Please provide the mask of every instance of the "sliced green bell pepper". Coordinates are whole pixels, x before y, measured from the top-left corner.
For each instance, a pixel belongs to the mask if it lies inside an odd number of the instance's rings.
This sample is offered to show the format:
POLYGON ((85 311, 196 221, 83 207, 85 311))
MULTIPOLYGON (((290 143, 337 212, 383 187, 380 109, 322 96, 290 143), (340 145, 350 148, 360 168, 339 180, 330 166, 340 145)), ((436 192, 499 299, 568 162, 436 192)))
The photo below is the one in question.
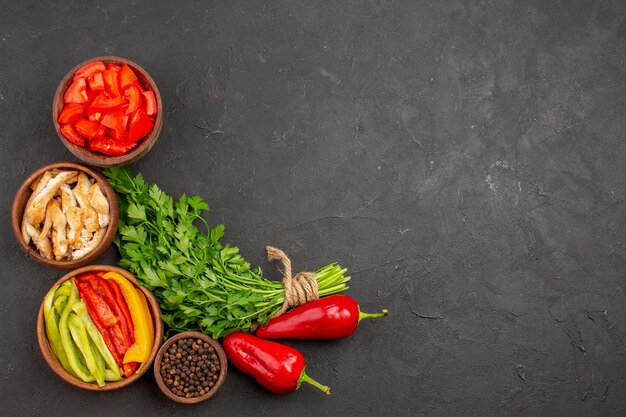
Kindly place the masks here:
POLYGON ((105 380, 110 381, 116 381, 121 379, 122 375, 120 369, 115 360, 112 354, 107 347, 102 336, 93 322, 88 313, 86 306, 82 300, 74 304, 72 309, 83 322, 84 323, 88 334, 96 349, 96 351, 100 353, 106 365, 107 371, 105 380))
POLYGON ((69 316, 72 311, 72 307, 79 299, 78 291, 72 279, 71 281, 71 291, 66 305, 61 315, 58 326, 61 342, 66 353, 70 368, 78 378, 85 382, 91 382, 95 380, 85 365, 83 356, 76 346, 73 341, 68 323, 69 316))
POLYGON ((99 386, 104 386, 104 366, 100 370, 94 351, 92 350, 88 335, 83 321, 75 314, 71 313, 68 318, 68 326, 73 340, 82 354, 90 374, 94 377, 99 386))
POLYGON ((68 298, 64 295, 58 298, 57 294, 60 290, 58 285, 54 285, 51 289, 45 296, 43 305, 44 311, 44 319, 48 341, 53 352, 60 362, 63 367, 73 375, 74 373, 69 365, 69 364, 65 350, 62 345, 58 327, 58 319, 55 313, 54 305, 58 299, 63 297, 68 298))

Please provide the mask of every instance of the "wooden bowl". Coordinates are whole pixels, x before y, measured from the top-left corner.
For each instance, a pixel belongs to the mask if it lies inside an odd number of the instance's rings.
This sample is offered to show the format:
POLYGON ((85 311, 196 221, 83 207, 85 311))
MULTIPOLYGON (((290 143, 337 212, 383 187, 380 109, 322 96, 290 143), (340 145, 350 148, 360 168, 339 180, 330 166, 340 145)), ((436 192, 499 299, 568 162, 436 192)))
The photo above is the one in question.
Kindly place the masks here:
POLYGON ((163 108, 161 96, 156 84, 147 71, 134 62, 125 58, 114 56, 101 56, 90 59, 79 64, 72 68, 65 76, 59 85, 54 96, 52 108, 52 117, 55 128, 60 139, 70 152, 83 161, 91 165, 103 167, 110 167, 127 165, 136 161, 150 151, 156 142, 161 132, 163 121, 163 108), (125 154, 117 156, 109 156, 87 150, 87 149, 74 144, 68 141, 63 135, 60 130, 58 119, 64 105, 63 98, 65 92, 73 80, 73 76, 78 69, 84 65, 94 61, 102 61, 106 64, 117 64, 121 65, 126 64, 134 71, 137 77, 144 87, 154 92, 157 104, 157 113, 154 126, 152 132, 139 141, 138 145, 125 154))
POLYGON ((86 272, 97 272, 102 271, 119 273, 141 290, 146 297, 153 320, 155 331, 155 338, 148 361, 141 365, 140 371, 128 378, 113 382, 107 382, 102 388, 95 383, 90 383, 84 382, 68 373, 62 366, 52 351, 46 334, 43 310, 43 301, 39 310, 36 329, 38 342, 41 352, 45 360, 52 370, 62 379, 68 383, 79 388, 95 391, 107 391, 120 389, 132 383, 141 377, 150 367, 156 355, 163 338, 163 324, 160 318, 160 310, 157 302, 153 294, 148 290, 138 285, 136 278, 131 274, 124 270, 113 266, 101 265, 92 265, 74 270, 64 276, 57 281, 55 285, 61 284, 69 279, 86 272))
POLYGON ((81 164, 70 162, 56 162, 42 167, 37 170, 28 177, 19 188, 14 198, 12 208, 12 228, 17 239, 24 251, 31 257, 40 263, 49 266, 66 269, 75 268, 88 264, 103 254, 112 242, 117 231, 119 216, 118 202, 114 191, 104 177, 98 172, 81 164), (26 205, 32 193, 30 186, 33 183, 47 171, 55 168, 67 169, 83 171, 90 177, 95 179, 99 184, 103 193, 107 199, 110 209, 110 222, 104 237, 100 243, 93 251, 82 258, 75 260, 63 261, 59 261, 47 259, 40 254, 33 243, 27 244, 24 240, 21 233, 21 228, 22 220, 26 205))
POLYGON ((202 402, 214 396, 224 383, 227 373, 228 364, 226 356, 222 346, 215 340, 202 333, 195 331, 186 331, 178 334, 167 340, 159 350, 154 362, 154 376, 158 386, 165 395, 173 401, 184 404, 194 404, 202 402), (166 386, 160 373, 161 362, 165 353, 173 343, 181 339, 188 339, 186 338, 201 339, 213 346, 220 362, 220 373, 214 386, 203 396, 186 399, 175 394, 166 386))

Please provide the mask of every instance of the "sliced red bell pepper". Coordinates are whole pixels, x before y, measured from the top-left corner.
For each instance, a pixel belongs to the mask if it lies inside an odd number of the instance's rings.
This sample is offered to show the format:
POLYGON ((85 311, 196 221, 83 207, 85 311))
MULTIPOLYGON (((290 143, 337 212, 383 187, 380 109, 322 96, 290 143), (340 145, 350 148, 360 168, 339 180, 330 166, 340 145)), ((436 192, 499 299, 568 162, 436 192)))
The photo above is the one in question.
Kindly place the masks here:
POLYGON ((143 94, 144 100, 144 109, 147 116, 155 116, 157 113, 157 105, 155 95, 153 91, 145 91, 141 94, 143 94))
POLYGON ((148 117, 142 109, 138 109, 133 116, 130 123, 129 135, 128 140, 130 143, 134 143, 138 141, 150 133, 154 127, 154 123, 152 119, 148 117))
POLYGON ((100 123, 96 121, 85 119, 79 119, 74 125, 77 132, 81 135, 90 139, 94 139, 98 133, 100 129, 100 123))
POLYGON ((70 142, 78 146, 85 147, 85 138, 78 133, 71 124, 65 124, 60 127, 61 132, 66 139, 70 142))
POLYGON ((87 109, 86 112, 90 114, 98 112, 106 113, 121 106, 125 103, 124 99, 120 96, 110 98, 101 93, 101 94, 96 97, 87 109))
POLYGON ((100 291, 105 301, 109 306, 114 314, 119 320, 118 324, 122 333, 125 345, 129 347, 133 344, 130 332, 125 316, 122 311, 118 301, 112 289, 108 284, 108 280, 99 278, 94 282, 97 282, 100 291))
POLYGON ((140 108, 141 104, 141 100, 142 94, 137 85, 138 84, 133 84, 128 87, 125 91, 125 96, 129 103, 128 107, 125 114, 132 114, 140 108))
POLYGON ((135 373, 138 366, 138 362, 131 362, 127 363, 124 363, 122 366, 123 371, 126 378, 127 378, 134 374, 135 373))
POLYGON ((101 139, 97 139, 90 141, 87 147, 88 150, 95 151, 102 153, 106 155, 113 156, 123 155, 131 149, 136 146, 136 143, 122 143, 107 136, 101 139))
POLYGON ((119 75, 119 84, 122 90, 124 90, 128 87, 134 83, 139 82, 135 74, 131 68, 125 63, 121 68, 119 75))
POLYGON ((103 77, 102 72, 99 71, 91 75, 88 80, 88 84, 90 89, 93 90, 104 90, 104 81, 103 77))
POLYGON ((121 70, 121 66, 116 64, 108 64, 106 68, 108 70, 113 70, 117 72, 119 72, 121 70))
POLYGON ((111 338, 112 343, 115 349, 119 356, 124 357, 124 355, 130 346, 127 346, 124 336, 119 324, 117 324, 107 329, 111 338))
POLYGON ((81 77, 73 80, 72 84, 68 88, 64 95, 64 103, 84 103, 88 100, 87 91, 87 85, 85 79, 81 77))
POLYGON ((101 123, 105 126, 119 133, 123 133, 126 129, 126 126, 128 122, 128 116, 122 115, 115 115, 112 113, 108 113, 102 118, 101 123))
POLYGON ((103 76, 105 91, 112 97, 116 97, 120 96, 119 84, 118 77, 118 72, 113 69, 110 69, 103 72, 103 76))
POLYGON ((131 338, 131 342, 134 343, 135 342, 134 331, 134 327, 131 315, 127 304, 124 298, 120 288, 118 284, 113 280, 104 280, 109 286, 113 292, 118 305, 122 313, 126 320, 126 323, 128 327, 131 338))
POLYGON ((93 311, 95 317, 94 321, 98 321, 106 328, 110 328, 116 325, 119 320, 113 313, 102 297, 87 283, 83 282, 78 282, 77 286, 81 297, 85 303, 90 314, 93 311))
POLYGON ((82 117, 85 106, 83 104, 75 103, 67 103, 63 108, 59 117, 58 121, 60 124, 73 123, 82 117))
POLYGON ((80 68, 75 72, 74 79, 81 77, 87 79, 93 74, 100 71, 105 71, 106 68, 104 63, 101 61, 94 61, 86 64, 80 68))

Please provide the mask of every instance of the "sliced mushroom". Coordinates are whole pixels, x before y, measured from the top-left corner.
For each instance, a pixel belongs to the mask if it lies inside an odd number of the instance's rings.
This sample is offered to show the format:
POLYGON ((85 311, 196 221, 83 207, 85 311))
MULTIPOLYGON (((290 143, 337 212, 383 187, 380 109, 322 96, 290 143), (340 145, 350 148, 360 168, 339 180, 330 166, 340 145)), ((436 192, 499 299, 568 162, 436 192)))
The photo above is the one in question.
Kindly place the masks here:
POLYGON ((100 187, 98 183, 94 183, 90 188, 88 194, 88 200, 90 205, 94 208, 97 213, 100 228, 106 227, 109 223, 109 206, 108 202, 106 198, 102 192, 100 187))
MULTIPOLYGON (((36 183, 34 187, 31 185, 32 192, 30 197, 25 206, 26 209, 31 205, 34 199, 47 184, 52 178, 52 176, 49 171, 46 171, 36 183)), ((22 221, 21 230, 24 241, 29 245, 31 237, 27 230, 27 225, 31 224, 32 227, 32 220, 28 214, 27 210, 25 209, 22 221)))
POLYGON ((61 186, 68 180, 77 175, 77 171, 65 171, 60 173, 49 181, 35 196, 33 200, 27 205, 25 215, 29 222, 31 224, 36 227, 42 222, 45 216, 45 210, 49 202, 53 197, 61 186))
POLYGON ((78 203, 81 208, 86 208, 90 206, 88 198, 88 192, 92 185, 87 176, 83 171, 78 176, 77 183, 73 190, 73 192, 78 203))
POLYGON ((68 226, 67 238, 70 246, 75 249, 82 247, 82 243, 80 239, 81 235, 81 230, 83 230, 83 226, 84 210, 78 207, 71 207, 67 210, 66 215, 68 226))
POLYGON ((89 241, 80 249, 74 250, 72 253, 72 259, 79 259, 91 252, 99 245, 103 238, 106 230, 107 229, 103 228, 98 230, 93 234, 93 238, 89 241))
POLYGON ((36 228, 29 223, 26 223, 25 228, 26 232, 32 239, 40 253, 43 256, 47 259, 52 259, 53 255, 50 240, 46 237, 40 239, 41 232, 36 228))
POLYGON ((50 204, 52 206, 51 211, 53 231, 52 232, 52 244, 54 256, 57 261, 61 260, 66 257, 68 250, 68 243, 66 235, 66 229, 67 221, 66 217, 63 213, 57 200, 53 200, 50 204))
POLYGON ((61 197, 61 210, 66 214, 71 207, 76 207, 78 203, 74 194, 70 186, 66 183, 61 186, 59 190, 61 197))

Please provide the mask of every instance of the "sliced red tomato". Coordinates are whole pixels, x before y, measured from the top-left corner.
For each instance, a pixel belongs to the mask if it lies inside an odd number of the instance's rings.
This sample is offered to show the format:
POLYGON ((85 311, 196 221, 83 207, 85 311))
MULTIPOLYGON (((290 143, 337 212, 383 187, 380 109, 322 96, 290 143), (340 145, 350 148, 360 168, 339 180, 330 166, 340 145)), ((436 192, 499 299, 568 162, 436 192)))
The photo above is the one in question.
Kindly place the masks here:
POLYGON ((113 115, 112 113, 108 113, 102 118, 101 123, 105 126, 119 133, 125 132, 126 126, 128 122, 128 116, 122 115, 113 115))
POLYGON ((128 87, 125 92, 125 96, 128 100, 129 104, 127 109, 125 113, 128 114, 132 114, 140 108, 141 104, 141 100, 142 94, 136 84, 135 84, 128 87))
POLYGON ((142 109, 136 111, 131 120, 130 125, 128 140, 130 143, 134 143, 138 141, 144 137, 151 132, 154 126, 154 123, 152 119, 148 117, 142 109))
POLYGON ((90 89, 93 90, 104 90, 104 81, 103 77, 102 72, 99 71, 91 75, 88 80, 88 84, 90 89))
POLYGON ((85 145, 85 141, 84 137, 79 134, 74 128, 71 124, 65 124, 60 127, 61 132, 66 139, 72 143, 79 146, 84 147, 85 145))
POLYGON ((126 143, 128 142, 128 132, 126 131, 117 131, 113 129, 108 129, 108 135, 112 138, 119 142, 126 143))
POLYGON ((74 80, 81 77, 87 79, 93 74, 100 71, 105 71, 106 68, 104 63, 101 61, 94 61, 86 64, 82 67, 77 70, 74 76, 74 80))
POLYGON ((118 72, 112 69, 110 69, 103 72, 104 90, 112 97, 116 97, 120 96, 120 93, 118 77, 118 72))
POLYGON ((108 70, 113 70, 117 72, 119 72, 121 70, 121 66, 116 64, 108 64, 106 68, 108 70))
POLYGON ((121 68, 119 75, 119 84, 122 90, 124 90, 131 85, 138 82, 138 80, 135 74, 130 67, 125 63, 121 68))
POLYGON ((64 95, 64 103, 84 103, 88 100, 87 91, 87 85, 85 79, 81 77, 74 80, 67 90, 64 95))
POLYGON ((94 139, 98 139, 103 138, 106 136, 108 130, 107 127, 101 124, 100 125, 99 129, 96 133, 94 139))
POLYGON ((96 151, 104 154, 112 156, 123 155, 131 149, 136 146, 136 143, 122 143, 107 136, 101 139, 97 139, 90 141, 88 145, 88 149, 92 151, 96 151))
POLYGON ((86 111, 88 114, 92 114, 96 112, 106 113, 119 107, 123 106, 125 103, 124 99, 120 96, 110 98, 102 93, 96 97, 87 109, 86 111))
POLYGON ((85 105, 76 103, 67 103, 63 108, 59 117, 58 121, 60 124, 73 123, 79 119, 82 118, 85 105))
POLYGON ((77 132, 81 135, 90 139, 94 139, 98 133, 100 129, 100 124, 99 122, 86 119, 79 119, 74 125, 77 132))
POLYGON ((98 112, 94 112, 96 113, 89 114, 88 117, 89 120, 98 121, 102 118, 102 113, 98 112))
POLYGON ((147 116, 155 116, 157 112, 157 105, 155 96, 153 91, 145 91, 141 94, 143 94, 144 100, 144 109, 146 113, 147 116))

